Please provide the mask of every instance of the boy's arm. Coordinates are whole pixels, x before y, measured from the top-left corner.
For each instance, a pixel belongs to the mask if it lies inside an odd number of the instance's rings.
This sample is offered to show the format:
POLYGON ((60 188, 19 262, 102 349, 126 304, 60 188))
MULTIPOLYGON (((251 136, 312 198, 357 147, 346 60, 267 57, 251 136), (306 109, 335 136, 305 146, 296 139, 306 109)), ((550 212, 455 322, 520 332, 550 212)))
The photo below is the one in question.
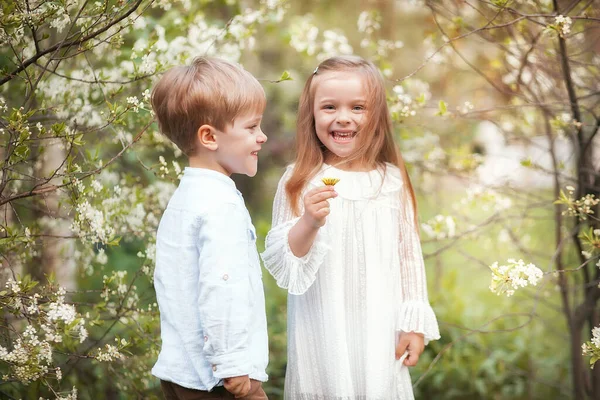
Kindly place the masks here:
POLYGON ((219 379, 247 375, 251 370, 251 362, 248 345, 250 324, 252 315, 251 311, 254 300, 253 291, 262 289, 251 286, 251 275, 258 266, 253 265, 249 254, 254 243, 250 236, 247 211, 239 204, 222 204, 202 218, 199 233, 199 290, 198 305, 204 336, 204 354, 212 365, 214 376, 219 379))

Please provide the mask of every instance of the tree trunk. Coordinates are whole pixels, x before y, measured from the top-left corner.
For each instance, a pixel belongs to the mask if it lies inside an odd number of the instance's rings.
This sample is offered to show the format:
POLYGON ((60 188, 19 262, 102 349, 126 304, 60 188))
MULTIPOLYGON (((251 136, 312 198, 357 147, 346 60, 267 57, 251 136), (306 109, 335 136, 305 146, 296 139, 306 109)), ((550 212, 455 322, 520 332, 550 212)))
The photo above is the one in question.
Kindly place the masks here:
MULTIPOLYGON (((39 204, 39 208, 35 211, 35 215, 39 222, 43 217, 47 222, 41 224, 40 239, 36 245, 40 247, 39 256, 34 259, 29 269, 29 273, 37 280, 41 282, 46 282, 45 275, 55 274, 57 283, 69 290, 76 290, 75 273, 75 264, 73 260, 74 246, 73 239, 65 239, 70 235, 69 222, 59 206, 61 191, 53 191, 43 197, 39 204)), ((39 167, 36 175, 45 180, 53 175, 63 162, 66 156, 65 151, 58 141, 47 142, 43 154, 38 155, 39 167)), ((54 177, 47 184, 60 184, 60 178, 54 177)))

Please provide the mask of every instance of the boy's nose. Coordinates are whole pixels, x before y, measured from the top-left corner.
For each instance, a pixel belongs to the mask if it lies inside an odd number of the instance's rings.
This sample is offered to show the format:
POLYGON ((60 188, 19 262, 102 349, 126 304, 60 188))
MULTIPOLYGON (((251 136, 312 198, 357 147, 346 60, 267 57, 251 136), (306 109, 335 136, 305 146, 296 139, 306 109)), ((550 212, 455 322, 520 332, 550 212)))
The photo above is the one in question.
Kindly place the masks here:
POLYGON ((264 133, 261 128, 259 135, 257 137, 257 142, 260 143, 265 143, 267 140, 268 139, 265 133, 264 133))

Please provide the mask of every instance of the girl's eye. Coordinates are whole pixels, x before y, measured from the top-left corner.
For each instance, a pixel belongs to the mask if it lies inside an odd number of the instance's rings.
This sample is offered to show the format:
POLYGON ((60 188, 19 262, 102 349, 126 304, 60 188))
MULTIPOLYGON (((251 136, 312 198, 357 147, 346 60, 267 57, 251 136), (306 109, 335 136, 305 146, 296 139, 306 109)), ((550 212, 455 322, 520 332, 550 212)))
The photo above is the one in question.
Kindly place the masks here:
POLYGON ((365 107, 361 105, 357 106, 353 106, 355 107, 353 109, 357 111, 364 111, 365 109, 365 107))
POLYGON ((332 105, 326 105, 322 108, 326 110, 332 110, 336 108, 332 105))

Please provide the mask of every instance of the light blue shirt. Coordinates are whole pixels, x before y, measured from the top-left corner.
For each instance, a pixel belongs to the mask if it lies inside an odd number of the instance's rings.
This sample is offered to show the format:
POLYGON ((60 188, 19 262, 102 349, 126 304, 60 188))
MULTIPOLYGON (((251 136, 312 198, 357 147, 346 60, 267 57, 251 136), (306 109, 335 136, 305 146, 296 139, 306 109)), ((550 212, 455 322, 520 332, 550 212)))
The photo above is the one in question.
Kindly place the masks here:
POLYGON ((262 274, 255 242, 256 234, 241 194, 228 176, 212 170, 188 167, 162 217, 157 231, 156 264, 154 282, 160 314, 162 347, 157 362, 151 371, 154 376, 188 388, 207 391, 222 384, 222 378, 245 375, 263 382, 267 380, 266 367, 268 363, 268 343, 262 274))

